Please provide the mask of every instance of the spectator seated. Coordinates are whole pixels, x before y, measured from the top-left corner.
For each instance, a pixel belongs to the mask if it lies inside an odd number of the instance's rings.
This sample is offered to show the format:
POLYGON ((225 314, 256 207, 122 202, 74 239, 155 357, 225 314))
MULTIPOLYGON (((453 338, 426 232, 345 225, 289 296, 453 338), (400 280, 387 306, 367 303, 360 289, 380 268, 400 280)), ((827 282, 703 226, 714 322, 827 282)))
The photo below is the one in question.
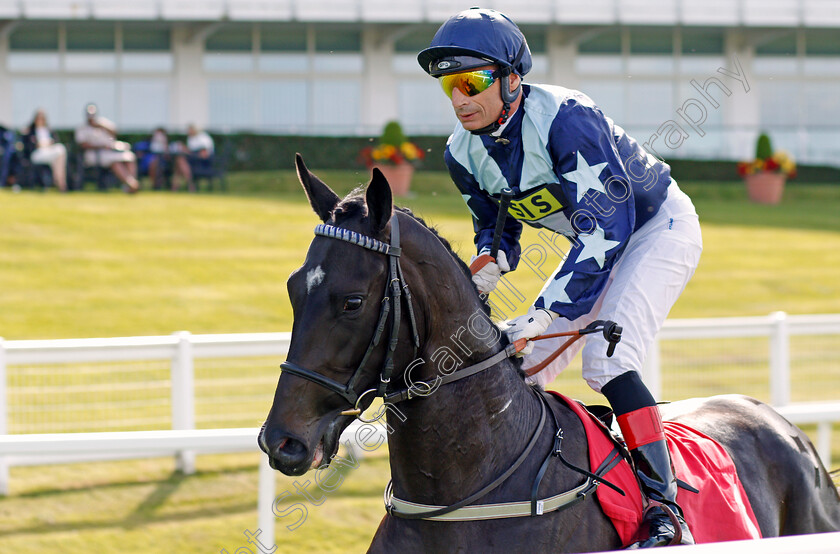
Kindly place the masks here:
POLYGON ((171 181, 173 174, 173 168, 168 154, 152 151, 151 146, 151 141, 146 140, 136 142, 133 146, 132 149, 137 159, 138 169, 138 178, 147 177, 153 178, 152 187, 155 190, 171 187, 171 181))
POLYGON ((209 190, 213 191, 214 179, 219 179, 220 190, 226 190, 226 183, 225 178, 227 159, 229 152, 229 144, 226 142, 221 155, 216 153, 213 139, 206 132, 198 130, 193 124, 188 127, 187 143, 188 159, 193 181, 199 189, 201 179, 207 180, 209 190))
MULTIPOLYGON (((83 190, 86 183, 95 183, 97 190, 104 191, 120 185, 120 181, 108 167, 96 162, 92 166, 86 163, 88 157, 85 150, 79 146, 75 146, 72 158, 74 170, 71 173, 72 177, 72 190, 83 190)), ((94 156, 99 153, 93 150, 94 156)))
POLYGON ((203 179, 207 182, 207 190, 212 191, 214 187, 214 180, 218 180, 220 190, 226 191, 227 144, 222 154, 213 154, 207 157, 199 157, 191 154, 188 158, 193 179, 200 190, 200 180, 203 179))
POLYGON ((17 136, 15 132, 0 125, 0 188, 9 184, 9 175, 13 175, 14 165, 16 158, 16 152, 17 136))
POLYGON ((53 175, 51 164, 32 158, 33 151, 35 150, 30 142, 25 140, 18 142, 17 146, 18 154, 14 172, 17 180, 21 187, 34 189, 39 187, 45 190, 54 184, 53 175))

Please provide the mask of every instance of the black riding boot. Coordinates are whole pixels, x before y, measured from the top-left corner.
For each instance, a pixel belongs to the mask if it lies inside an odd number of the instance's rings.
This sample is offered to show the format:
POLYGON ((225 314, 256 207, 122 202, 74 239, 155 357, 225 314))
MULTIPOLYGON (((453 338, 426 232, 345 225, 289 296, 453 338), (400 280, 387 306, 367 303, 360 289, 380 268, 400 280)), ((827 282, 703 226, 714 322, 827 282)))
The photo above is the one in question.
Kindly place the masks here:
POLYGON ((694 544, 693 538, 683 517, 683 513, 676 501, 677 485, 665 439, 638 446, 630 451, 636 467, 637 475, 642 485, 642 490, 650 502, 643 521, 649 528, 649 538, 634 544, 629 548, 645 548, 670 545, 677 535, 674 522, 662 506, 667 506, 673 514, 680 528, 681 536, 675 544, 694 544))
POLYGON ((623 374, 607 383, 602 389, 613 409, 636 467, 642 490, 649 502, 644 519, 649 528, 649 539, 630 545, 630 549, 670 545, 673 541, 677 544, 694 544, 693 538, 683 518, 683 512, 676 502, 677 486, 659 412, 654 399, 636 371, 631 371, 623 374), (678 533, 670 516, 669 511, 673 514, 679 529, 678 533))

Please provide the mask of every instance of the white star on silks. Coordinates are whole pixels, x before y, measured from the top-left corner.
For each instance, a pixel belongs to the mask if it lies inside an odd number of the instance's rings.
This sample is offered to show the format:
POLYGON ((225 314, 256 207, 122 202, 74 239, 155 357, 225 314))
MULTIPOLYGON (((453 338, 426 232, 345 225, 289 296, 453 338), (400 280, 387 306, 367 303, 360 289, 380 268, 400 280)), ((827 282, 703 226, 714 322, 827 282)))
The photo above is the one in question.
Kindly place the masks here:
POLYGON ((579 263, 588 259, 594 259, 600 268, 603 268, 606 256, 606 252, 620 244, 621 242, 605 239, 605 232, 602 227, 596 224, 595 230, 591 234, 583 235, 579 235, 578 240, 582 243, 583 247, 578 256, 575 263, 579 263))
POLYGON ((561 175, 567 180, 577 184, 577 201, 580 202, 584 195, 589 190, 594 190, 598 192, 606 193, 603 183, 599 180, 599 175, 608 164, 605 162, 594 165, 589 165, 579 150, 577 153, 577 166, 576 170, 561 175))
POLYGON ((573 275, 573 272, 569 272, 568 274, 552 281, 546 288, 541 295, 541 296, 553 299, 558 302, 565 303, 572 303, 572 301, 565 289, 573 275))

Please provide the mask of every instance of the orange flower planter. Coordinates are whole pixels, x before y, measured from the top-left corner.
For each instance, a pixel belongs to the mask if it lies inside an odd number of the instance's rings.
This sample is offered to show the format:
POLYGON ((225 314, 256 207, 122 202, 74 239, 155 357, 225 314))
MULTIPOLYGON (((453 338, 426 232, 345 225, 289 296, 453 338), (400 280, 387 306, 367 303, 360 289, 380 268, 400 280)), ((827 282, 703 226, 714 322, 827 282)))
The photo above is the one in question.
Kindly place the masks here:
POLYGON ((778 204, 782 197, 786 180, 786 176, 782 173, 768 172, 762 172, 751 175, 744 176, 747 187, 748 195, 751 201, 763 204, 778 204))
POLYGON ((374 167, 380 169, 388 182, 394 195, 397 196, 406 196, 409 192, 414 170, 414 166, 408 163, 394 165, 385 165, 375 164, 374 167))

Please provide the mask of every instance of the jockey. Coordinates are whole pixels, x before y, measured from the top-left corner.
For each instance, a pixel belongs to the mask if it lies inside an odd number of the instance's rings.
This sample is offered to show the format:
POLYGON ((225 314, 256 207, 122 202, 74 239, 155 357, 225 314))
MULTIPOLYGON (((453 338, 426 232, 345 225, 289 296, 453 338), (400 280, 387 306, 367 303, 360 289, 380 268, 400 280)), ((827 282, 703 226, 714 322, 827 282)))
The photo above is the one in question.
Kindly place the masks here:
MULTIPOLYGON (((477 255, 487 254, 493 239, 501 189, 509 187, 514 193, 495 262, 487 264, 472 276, 479 290, 489 294, 504 272, 515 270, 519 262, 522 222, 565 235, 572 243, 564 262, 552 275, 526 314, 510 320, 506 332, 510 341, 579 328, 597 319, 616 320, 625 332, 612 357, 606 356, 607 344, 602 337, 588 334, 583 351, 583 377, 594 390, 603 393, 611 404, 633 458, 644 492, 651 502, 645 516, 651 536, 636 547, 668 545, 677 534, 664 505, 678 517, 684 545, 694 542, 676 500, 677 486, 658 408, 654 399, 640 377, 646 353, 671 308, 695 271, 703 245, 694 205, 671 177, 669 166, 650 155, 581 92, 556 86, 522 84, 533 62, 524 35, 509 18, 493 10, 474 8, 457 13, 440 27, 428 48, 420 52, 417 59, 426 72, 438 79, 451 102, 459 123, 448 141, 444 157, 453 180, 463 196, 473 217, 477 255)), ((534 378, 540 386, 552 381, 574 356, 583 341, 579 341, 534 378)), ((557 347, 529 342, 522 368, 534 367, 557 347)))

